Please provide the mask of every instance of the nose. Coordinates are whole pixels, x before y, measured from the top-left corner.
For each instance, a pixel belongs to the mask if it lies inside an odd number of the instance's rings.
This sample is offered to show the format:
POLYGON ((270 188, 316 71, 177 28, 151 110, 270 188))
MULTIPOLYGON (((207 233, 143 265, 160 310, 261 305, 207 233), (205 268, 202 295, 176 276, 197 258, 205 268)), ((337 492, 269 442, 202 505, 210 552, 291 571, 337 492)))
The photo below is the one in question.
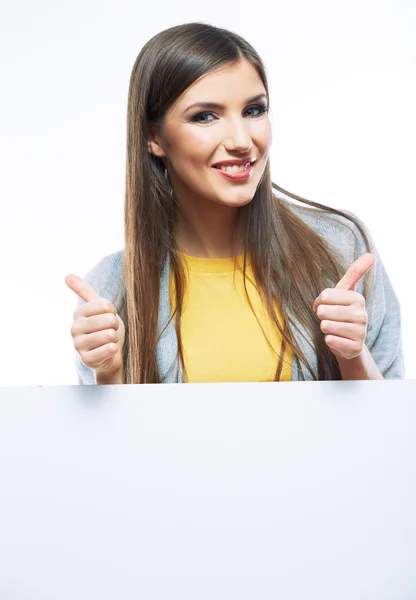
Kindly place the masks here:
POLYGON ((230 126, 227 132, 227 135, 223 143, 224 147, 227 151, 231 151, 244 152, 248 151, 252 148, 253 144, 251 137, 248 132, 245 124, 238 120, 235 124, 230 126))

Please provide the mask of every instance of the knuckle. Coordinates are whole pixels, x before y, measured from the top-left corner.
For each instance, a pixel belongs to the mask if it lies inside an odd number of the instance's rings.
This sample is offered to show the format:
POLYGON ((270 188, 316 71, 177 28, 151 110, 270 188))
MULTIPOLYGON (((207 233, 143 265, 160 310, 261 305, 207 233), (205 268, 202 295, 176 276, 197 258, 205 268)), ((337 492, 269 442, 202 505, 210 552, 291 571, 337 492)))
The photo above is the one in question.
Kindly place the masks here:
POLYGON ((88 366, 88 362, 87 355, 85 350, 80 349, 79 352, 78 350, 81 359, 84 364, 88 366))
POLYGON ((114 342, 115 344, 118 340, 118 336, 117 332, 113 329, 109 329, 108 331, 107 329, 107 341, 111 343, 114 342))
POLYGON ((85 314, 88 309, 90 302, 84 302, 82 305, 77 307, 74 312, 73 315, 74 320, 78 320, 84 318, 85 318, 85 314))
POLYGON ((75 338, 74 342, 74 346, 75 350, 76 350, 81 353, 83 350, 83 345, 81 340, 79 339, 81 338, 75 338))
POLYGON ((109 313, 107 317, 107 319, 109 327, 115 329, 117 324, 117 319, 114 313, 109 313))
POLYGON ((358 314, 359 323, 360 323, 365 325, 367 322, 367 315, 366 311, 360 311, 359 316, 358 314))
POLYGON ((70 331, 73 338, 80 334, 80 330, 79 321, 78 319, 72 323, 70 331))
POLYGON ((102 301, 102 305, 104 310, 109 313, 114 313, 115 311, 114 307, 112 302, 107 299, 103 299, 102 301))
POLYGON ((107 344, 106 343, 103 353, 103 358, 106 359, 113 357, 117 352, 118 349, 117 344, 111 342, 107 344))

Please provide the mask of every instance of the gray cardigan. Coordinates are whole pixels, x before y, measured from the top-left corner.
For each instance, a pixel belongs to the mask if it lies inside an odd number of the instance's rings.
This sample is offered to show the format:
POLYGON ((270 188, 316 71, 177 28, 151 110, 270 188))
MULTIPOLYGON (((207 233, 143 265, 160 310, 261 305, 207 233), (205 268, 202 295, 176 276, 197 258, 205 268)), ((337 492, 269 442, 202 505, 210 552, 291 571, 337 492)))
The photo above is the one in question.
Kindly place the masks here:
MULTIPOLYGON (((367 334, 365 342, 384 378, 389 379, 405 378, 402 346, 400 305, 368 229, 363 222, 359 220, 369 238, 371 249, 376 259, 373 268, 373 292, 366 301, 366 309, 369 316, 367 334)), ((366 251, 364 241, 357 227, 346 218, 326 213, 324 219, 320 217, 320 210, 291 203, 291 209, 327 241, 345 259, 345 264, 350 265, 366 251)), ((121 250, 105 257, 83 277, 100 296, 113 301, 122 270, 123 251, 121 250)), ((182 382, 182 374, 176 358, 177 342, 173 319, 159 341, 156 353, 158 365, 165 383, 182 382)), ((171 315, 169 291, 169 262, 167 261, 161 275, 159 319, 159 333, 171 315)), ((290 314, 300 331, 297 340, 317 377, 317 359, 312 342, 301 324, 290 314)), ((76 367, 79 384, 96 385, 95 372, 83 364, 78 353, 76 353, 76 367)), ((292 381, 312 380, 309 370, 293 355, 292 370, 292 381)), ((363 278, 356 285, 356 291, 362 294, 364 285, 363 278)), ((76 306, 85 303, 79 297, 76 306)))

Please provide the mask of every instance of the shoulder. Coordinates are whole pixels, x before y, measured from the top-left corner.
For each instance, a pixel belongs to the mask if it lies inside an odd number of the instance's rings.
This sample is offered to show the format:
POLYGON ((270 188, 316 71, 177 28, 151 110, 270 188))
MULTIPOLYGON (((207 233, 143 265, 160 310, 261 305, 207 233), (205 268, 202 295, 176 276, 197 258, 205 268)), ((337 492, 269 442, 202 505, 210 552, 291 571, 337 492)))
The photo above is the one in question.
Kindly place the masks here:
POLYGON ((104 257, 87 272, 83 278, 84 280, 88 282, 99 295, 112 301, 116 293, 123 270, 123 263, 124 251, 121 250, 104 257))
POLYGON ((371 248, 374 246, 373 241, 367 225, 357 215, 350 211, 345 209, 335 209, 344 214, 339 214, 326 210, 318 208, 313 208, 306 205, 300 205, 290 202, 285 202, 289 209, 306 224, 317 234, 323 238, 333 249, 349 262, 356 260, 361 254, 367 251, 365 241, 362 232, 363 230, 368 240, 371 248))

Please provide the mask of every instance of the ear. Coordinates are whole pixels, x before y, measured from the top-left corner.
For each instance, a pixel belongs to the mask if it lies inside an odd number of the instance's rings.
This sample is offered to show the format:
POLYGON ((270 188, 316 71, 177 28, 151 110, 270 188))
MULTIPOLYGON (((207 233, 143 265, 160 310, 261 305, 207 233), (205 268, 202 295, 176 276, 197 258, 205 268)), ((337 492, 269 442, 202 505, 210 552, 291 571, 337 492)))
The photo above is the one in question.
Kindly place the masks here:
POLYGON ((166 154, 163 148, 162 143, 160 136, 151 129, 148 136, 148 151, 152 154, 159 157, 165 157, 166 154))

